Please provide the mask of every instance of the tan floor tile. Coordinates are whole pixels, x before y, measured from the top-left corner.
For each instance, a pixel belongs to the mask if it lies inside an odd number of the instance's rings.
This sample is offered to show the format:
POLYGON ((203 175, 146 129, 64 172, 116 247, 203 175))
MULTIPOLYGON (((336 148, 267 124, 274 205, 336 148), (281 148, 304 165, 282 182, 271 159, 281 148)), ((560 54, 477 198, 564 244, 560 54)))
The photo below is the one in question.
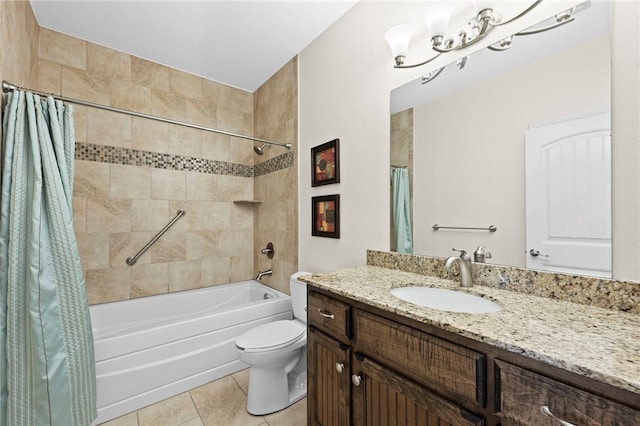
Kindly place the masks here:
POLYGON ((307 424, 307 401, 305 397, 303 399, 289 407, 276 413, 265 416, 269 426, 301 426, 307 424))
POLYGON ((256 426, 264 423, 264 418, 250 415, 246 410, 246 396, 232 377, 228 376, 213 382, 212 382, 190 391, 199 413, 205 426, 256 426))
POLYGON ((176 426, 181 425, 186 422, 198 418, 198 413, 189 393, 184 393, 174 397, 164 400, 138 411, 139 426, 176 426))
POLYGON ((133 412, 114 419, 104 423, 101 423, 101 426, 138 426, 138 421, 137 412, 133 412))
POLYGON ((232 376, 233 378, 243 391, 246 395, 248 392, 249 380, 250 372, 250 368, 248 368, 233 374, 232 376))
POLYGON ((200 417, 197 417, 197 418, 190 420, 184 423, 182 423, 178 426, 204 426, 204 425, 200 417))

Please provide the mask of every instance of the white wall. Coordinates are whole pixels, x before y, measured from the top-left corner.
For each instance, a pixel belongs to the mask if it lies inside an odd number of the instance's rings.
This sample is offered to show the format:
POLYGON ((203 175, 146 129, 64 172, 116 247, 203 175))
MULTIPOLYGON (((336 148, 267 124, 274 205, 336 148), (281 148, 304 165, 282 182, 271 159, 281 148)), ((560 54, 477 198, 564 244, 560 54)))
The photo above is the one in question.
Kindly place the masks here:
POLYGON ((608 36, 603 36, 470 86, 445 97, 414 108, 414 157, 416 164, 414 175, 414 212, 421 220, 415 222, 414 233, 415 253, 444 257, 451 255, 451 247, 464 248, 471 253, 479 244, 487 245, 492 255, 492 263, 524 267, 526 262, 525 247, 525 173, 524 134, 530 124, 610 106, 610 41, 608 36), (482 227, 497 225, 498 232, 433 232, 431 226, 436 223, 445 226, 482 227), (459 117, 466 117, 462 126, 459 117))
MULTIPOLYGON (((389 93, 393 89, 452 61, 454 57, 445 55, 427 66, 409 70, 393 70, 389 48, 384 40, 384 32, 393 25, 406 22, 422 27, 423 2, 361 1, 299 55, 299 148, 299 266, 300 270, 323 271, 364 264, 367 249, 387 250, 389 246, 389 93), (341 184, 311 188, 310 148, 333 139, 341 138, 341 184), (311 236, 311 196, 333 193, 341 194, 341 239, 331 239, 311 236)), ((615 2, 613 29, 616 41, 634 35, 614 51, 613 77, 621 88, 613 93, 614 131, 626 138, 615 143, 627 146, 639 165, 638 137, 640 133, 638 118, 640 114, 638 82, 638 26, 640 22, 638 2, 615 2), (616 57, 621 61, 635 67, 628 70, 619 70, 616 57), (616 109, 624 109, 625 114, 617 120, 616 109)), ((620 178, 614 177, 614 189, 636 198, 625 208, 629 213, 619 217, 614 206, 614 252, 628 250, 626 271, 640 279, 637 260, 640 256, 640 175, 636 168, 620 178), (635 221, 631 231, 635 236, 624 240, 624 247, 616 249, 616 227, 626 228, 627 216, 635 221)), ((514 24, 502 26, 470 51, 476 50, 504 37, 507 33, 523 29, 565 8, 567 3, 551 1, 542 3, 535 12, 514 24)), ((420 59, 415 46, 409 51, 408 59, 420 59)), ((625 195, 614 194, 614 204, 625 195)), ((425 34, 415 34, 416 39, 426 39, 425 34)))

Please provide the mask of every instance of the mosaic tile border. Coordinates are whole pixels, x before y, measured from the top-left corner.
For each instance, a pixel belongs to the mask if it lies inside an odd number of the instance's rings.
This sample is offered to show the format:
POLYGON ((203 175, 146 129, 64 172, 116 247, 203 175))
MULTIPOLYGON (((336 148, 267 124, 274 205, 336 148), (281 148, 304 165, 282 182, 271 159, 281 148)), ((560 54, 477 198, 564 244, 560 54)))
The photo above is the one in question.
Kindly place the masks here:
MULTIPOLYGON (((640 313, 640 283, 549 272, 491 264, 474 263, 472 268, 474 283, 487 286, 537 296, 632 313, 640 313)), ((457 280, 457 269, 445 269, 445 258, 416 255, 412 255, 372 250, 367 250, 367 265, 380 267, 447 279, 457 280)))
POLYGON ((147 151, 127 148, 76 142, 75 159, 80 160, 125 165, 139 166, 169 170, 184 171, 251 178, 291 167, 294 163, 293 153, 289 152, 258 164, 254 166, 215 160, 147 151))

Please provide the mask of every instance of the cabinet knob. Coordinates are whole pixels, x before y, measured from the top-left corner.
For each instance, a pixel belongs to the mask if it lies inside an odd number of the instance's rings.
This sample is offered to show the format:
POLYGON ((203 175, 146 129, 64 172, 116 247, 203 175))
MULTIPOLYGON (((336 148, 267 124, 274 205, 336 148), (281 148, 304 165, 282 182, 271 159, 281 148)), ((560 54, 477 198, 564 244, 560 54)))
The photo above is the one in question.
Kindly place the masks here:
POLYGON ((551 411, 548 406, 541 406, 540 408, 541 412, 547 416, 552 418, 558 425, 565 426, 575 426, 574 424, 570 423, 559 418, 554 415, 551 411))
POLYGON ((352 374, 352 382, 356 387, 360 385, 362 381, 362 377, 354 374, 353 376, 352 374))
POLYGON ((329 312, 324 311, 320 308, 318 308, 318 312, 321 316, 326 318, 333 319, 335 318, 334 314, 333 314, 329 312))
POLYGON ((342 373, 344 370, 344 364, 339 362, 335 364, 336 371, 339 373, 342 373))

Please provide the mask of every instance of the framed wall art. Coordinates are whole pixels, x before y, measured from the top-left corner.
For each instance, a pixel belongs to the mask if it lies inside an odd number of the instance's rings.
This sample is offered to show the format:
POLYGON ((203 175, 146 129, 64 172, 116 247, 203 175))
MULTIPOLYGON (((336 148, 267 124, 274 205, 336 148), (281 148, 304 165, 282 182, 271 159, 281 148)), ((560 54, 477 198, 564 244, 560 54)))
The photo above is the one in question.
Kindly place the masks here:
POLYGON ((340 183, 339 162, 339 139, 335 139, 333 140, 318 146, 311 148, 312 174, 312 187, 336 183, 340 183))
POLYGON ((312 236, 316 236, 334 238, 340 238, 340 198, 339 194, 312 197, 312 236))

